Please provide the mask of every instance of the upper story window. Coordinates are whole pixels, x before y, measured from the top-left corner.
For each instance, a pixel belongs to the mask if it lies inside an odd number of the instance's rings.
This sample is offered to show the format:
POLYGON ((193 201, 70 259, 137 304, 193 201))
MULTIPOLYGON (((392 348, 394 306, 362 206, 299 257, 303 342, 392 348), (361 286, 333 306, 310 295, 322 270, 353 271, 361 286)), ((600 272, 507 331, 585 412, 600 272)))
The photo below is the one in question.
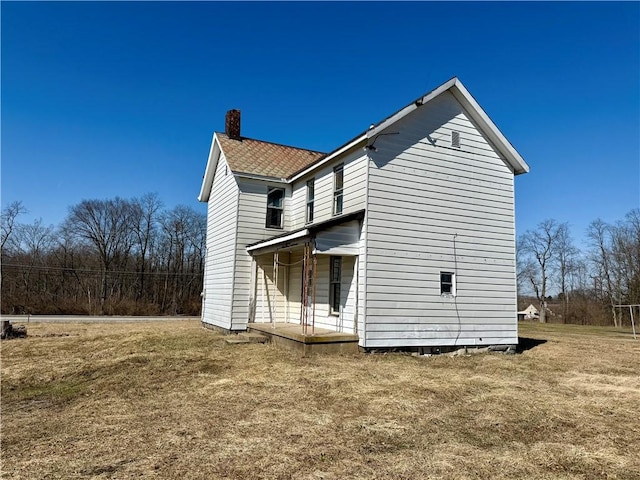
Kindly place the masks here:
POLYGON ((306 182, 306 193, 307 191, 306 200, 306 223, 310 223, 313 222, 314 216, 314 209, 315 183, 314 179, 311 179, 306 182))
POLYGON ((268 187, 267 205, 266 228, 283 228, 283 219, 285 190, 281 188, 268 187))
POLYGON ((441 295, 446 296, 455 296, 456 294, 455 273, 451 272, 440 272, 440 285, 441 295))
POLYGON ((334 167, 333 172, 334 183, 333 196, 333 215, 340 215, 343 210, 343 195, 344 173, 344 164, 341 164, 334 167))

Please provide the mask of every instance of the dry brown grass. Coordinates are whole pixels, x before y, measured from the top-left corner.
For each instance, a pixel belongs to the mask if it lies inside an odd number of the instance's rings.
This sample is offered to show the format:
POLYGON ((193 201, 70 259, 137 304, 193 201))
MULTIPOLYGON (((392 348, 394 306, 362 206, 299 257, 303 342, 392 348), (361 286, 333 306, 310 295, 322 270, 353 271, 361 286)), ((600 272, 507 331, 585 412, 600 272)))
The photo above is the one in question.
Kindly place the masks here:
POLYGON ((265 345, 226 345, 223 337, 190 322, 162 322, 142 324, 30 324, 29 338, 2 342, 2 478, 169 478, 296 479, 547 478, 552 479, 640 478, 640 342, 610 328, 522 324, 520 336, 548 341, 517 355, 487 354, 464 357, 414 357, 400 354, 312 357, 306 358, 265 345))

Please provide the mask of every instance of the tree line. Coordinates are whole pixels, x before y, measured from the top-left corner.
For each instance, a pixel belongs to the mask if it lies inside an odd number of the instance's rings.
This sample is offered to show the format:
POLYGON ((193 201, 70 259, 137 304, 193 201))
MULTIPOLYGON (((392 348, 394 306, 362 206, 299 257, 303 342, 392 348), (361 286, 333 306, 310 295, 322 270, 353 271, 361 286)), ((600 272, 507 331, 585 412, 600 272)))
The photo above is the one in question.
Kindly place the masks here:
POLYGON ((59 226, 47 226, 40 219, 30 223, 20 223, 20 215, 27 212, 21 201, 12 202, 2 210, 1 232, 0 236, 2 313, 142 315, 149 314, 179 314, 196 315, 200 313, 206 236, 206 216, 183 204, 166 210, 157 194, 151 193, 131 199, 84 200, 70 207, 67 216, 59 226))
MULTIPOLYGON (((84 200, 70 208, 67 216, 59 226, 47 226, 40 219, 29 224, 19 222, 20 216, 27 212, 21 201, 13 202, 2 210, 0 238, 2 313, 61 314, 110 314, 133 315, 156 314, 183 314, 196 315, 200 313, 206 237, 206 215, 182 205, 166 210, 156 194, 147 194, 139 198, 128 199, 84 200)), ((519 236, 517 242, 517 276, 520 308, 533 299, 538 305, 542 322, 549 320, 571 323, 620 325, 628 313, 617 305, 640 304, 640 209, 633 209, 620 221, 611 224, 597 218, 587 228, 588 247, 582 252, 571 237, 568 223, 549 219, 519 236)))
MULTIPOLYGON (((636 208, 627 213, 623 220, 611 224, 599 219, 590 223, 586 232, 588 247, 583 251, 578 248, 571 237, 568 223, 562 223, 552 219, 544 220, 534 229, 526 231, 517 239, 517 275, 519 296, 524 297, 528 292, 537 300, 541 323, 551 319, 565 323, 597 324, 621 326, 624 319, 631 316, 627 308, 618 308, 619 305, 640 305, 640 209, 636 208), (556 293, 555 300, 550 292, 556 293)), ((522 299, 521 306, 526 302, 522 299)))

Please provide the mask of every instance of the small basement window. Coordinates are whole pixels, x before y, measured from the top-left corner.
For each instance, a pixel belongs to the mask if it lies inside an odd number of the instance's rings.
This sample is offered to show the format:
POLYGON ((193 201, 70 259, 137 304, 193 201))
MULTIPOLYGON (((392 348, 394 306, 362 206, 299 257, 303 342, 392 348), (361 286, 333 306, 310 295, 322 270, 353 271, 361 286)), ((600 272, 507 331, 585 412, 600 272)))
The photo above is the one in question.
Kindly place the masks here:
POLYGON ((440 272, 440 288, 442 296, 456 296, 455 273, 451 272, 440 272))
POLYGON ((267 203, 266 228, 283 228, 283 219, 284 201, 285 191, 281 188, 268 188, 267 203))

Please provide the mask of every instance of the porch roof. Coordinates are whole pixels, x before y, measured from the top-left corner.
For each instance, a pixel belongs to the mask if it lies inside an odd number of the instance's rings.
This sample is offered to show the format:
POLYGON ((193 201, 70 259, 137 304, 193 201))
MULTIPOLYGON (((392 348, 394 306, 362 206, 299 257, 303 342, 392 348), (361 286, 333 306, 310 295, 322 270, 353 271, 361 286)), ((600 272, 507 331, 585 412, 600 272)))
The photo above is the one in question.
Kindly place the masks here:
POLYGON ((262 241, 251 244, 246 247, 247 252, 250 253, 266 248, 278 248, 284 246, 292 246, 300 244, 313 236, 316 233, 353 220, 359 220, 364 218, 365 210, 363 209, 354 212, 334 217, 328 220, 308 225, 302 228, 289 232, 283 233, 262 241))

